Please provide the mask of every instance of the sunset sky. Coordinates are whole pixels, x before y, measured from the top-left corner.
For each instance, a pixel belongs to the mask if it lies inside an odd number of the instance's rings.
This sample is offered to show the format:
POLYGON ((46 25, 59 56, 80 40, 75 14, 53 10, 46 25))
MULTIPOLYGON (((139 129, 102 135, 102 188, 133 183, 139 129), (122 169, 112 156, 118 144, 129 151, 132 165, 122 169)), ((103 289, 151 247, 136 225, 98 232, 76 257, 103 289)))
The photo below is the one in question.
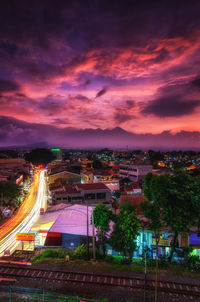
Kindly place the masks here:
MULTIPOLYGON (((70 147, 70 137, 77 134, 77 138, 85 135, 85 143, 81 142, 80 147, 92 146, 91 140, 93 135, 97 141, 100 134, 102 146, 108 144, 103 135, 108 136, 112 146, 119 147, 129 144, 134 147, 134 144, 128 136, 120 144, 120 135, 132 133, 135 140, 135 146, 148 146, 200 147, 200 1, 169 1, 125 1, 93 0, 49 1, 15 1, 7 0, 0 3, 0 146, 22 145, 40 141, 70 147), (119 144, 115 141, 118 135, 119 144)), ((79 146, 73 136, 71 147, 79 146)))

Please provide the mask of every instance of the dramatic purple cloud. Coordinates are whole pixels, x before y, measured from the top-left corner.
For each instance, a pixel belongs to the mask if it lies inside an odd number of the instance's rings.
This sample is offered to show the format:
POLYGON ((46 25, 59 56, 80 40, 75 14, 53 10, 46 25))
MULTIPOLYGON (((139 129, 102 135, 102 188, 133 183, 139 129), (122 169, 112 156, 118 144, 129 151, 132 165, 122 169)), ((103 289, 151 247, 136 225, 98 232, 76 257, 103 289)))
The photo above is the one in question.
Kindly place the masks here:
MULTIPOLYGON (((17 143, 22 144, 31 140, 44 140, 44 133, 61 145, 66 143, 64 129, 72 128, 84 134, 90 129, 105 140, 99 140, 103 145, 112 143, 103 135, 119 126, 127 133, 133 133, 135 138, 145 139, 145 144, 154 144, 154 137, 164 144, 162 138, 168 136, 171 144, 187 145, 185 137, 199 132, 200 96, 200 60, 200 2, 195 0, 187 1, 172 0, 156 1, 126 1, 88 0, 66 1, 44 0, 31 2, 27 1, 8 0, 0 3, 0 113, 8 124, 2 125, 1 136, 5 135, 4 143, 17 143), (46 132, 37 132, 39 122, 46 132), (13 127, 10 117, 18 121, 13 127), (23 128, 18 124, 24 121, 23 128), (9 134, 5 134, 6 128, 9 134)), ((129 144, 128 138, 118 131, 117 136, 112 136, 113 144, 121 143, 119 136, 123 136, 123 144, 129 144)), ((70 136, 71 143, 76 144, 74 136, 70 136)))

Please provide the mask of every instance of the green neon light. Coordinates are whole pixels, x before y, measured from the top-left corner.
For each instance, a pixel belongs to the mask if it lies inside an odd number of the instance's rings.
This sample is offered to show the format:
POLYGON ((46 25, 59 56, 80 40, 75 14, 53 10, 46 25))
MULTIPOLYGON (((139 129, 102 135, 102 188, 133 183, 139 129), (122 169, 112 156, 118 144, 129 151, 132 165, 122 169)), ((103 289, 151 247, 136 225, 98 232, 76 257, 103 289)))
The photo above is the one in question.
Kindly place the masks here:
POLYGON ((50 150, 53 152, 59 152, 61 150, 58 148, 54 148, 50 150))

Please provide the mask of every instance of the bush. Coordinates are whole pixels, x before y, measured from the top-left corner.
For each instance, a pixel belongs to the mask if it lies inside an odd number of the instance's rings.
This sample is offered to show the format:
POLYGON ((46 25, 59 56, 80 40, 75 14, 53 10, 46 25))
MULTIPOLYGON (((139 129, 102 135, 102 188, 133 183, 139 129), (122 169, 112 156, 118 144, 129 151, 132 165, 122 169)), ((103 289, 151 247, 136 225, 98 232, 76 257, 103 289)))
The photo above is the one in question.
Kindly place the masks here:
POLYGON ((191 256, 190 256, 186 259, 185 264, 188 269, 191 270, 195 271, 200 272, 200 257, 198 256, 193 255, 191 256))
POLYGON ((106 255, 104 259, 106 262, 110 263, 114 263, 114 257, 110 255, 106 255))
POLYGON ((66 252, 68 251, 63 250, 60 246, 57 252, 58 256, 58 258, 63 259, 65 259, 66 255, 68 255, 70 254, 66 252))
POLYGON ((43 252, 32 259, 31 262, 34 262, 44 260, 50 258, 57 258, 58 256, 58 252, 55 250, 51 249, 47 249, 43 251, 43 252))
POLYGON ((159 268, 168 268, 170 265, 168 261, 164 258, 160 258, 159 261, 159 268))
POLYGON ((124 258, 122 259, 121 259, 120 263, 123 264, 129 264, 133 262, 128 258, 124 258))
POLYGON ((87 255, 87 253, 86 246, 84 244, 80 244, 76 249, 73 255, 74 258, 79 259, 86 259, 87 255))
POLYGON ((193 248, 191 247, 184 247, 176 249, 176 254, 178 258, 183 258, 184 261, 188 261, 187 260, 190 254, 193 250, 193 248))

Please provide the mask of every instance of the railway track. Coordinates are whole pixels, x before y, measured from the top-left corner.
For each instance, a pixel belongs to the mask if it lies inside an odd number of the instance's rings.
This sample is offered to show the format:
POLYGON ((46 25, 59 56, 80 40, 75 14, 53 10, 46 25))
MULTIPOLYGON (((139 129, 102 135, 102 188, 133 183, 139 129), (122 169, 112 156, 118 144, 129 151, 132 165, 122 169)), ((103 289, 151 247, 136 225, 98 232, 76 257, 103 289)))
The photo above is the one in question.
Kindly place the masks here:
MULTIPOLYGON (((0 278, 13 278, 17 280, 24 280, 22 279, 30 280, 58 282, 63 283, 64 286, 67 283, 74 283, 82 285, 88 285, 108 287, 119 287, 123 288, 127 290, 139 289, 144 290, 144 279, 141 277, 121 277, 114 275, 90 273, 83 272, 63 271, 59 271, 20 266, 6 265, 1 265, 0 270, 0 278)), ((200 297, 200 287, 199 285, 168 281, 164 281, 158 280, 158 292, 164 293, 189 296, 191 297, 200 297)), ((147 279, 146 288, 149 291, 153 291, 155 288, 155 284, 154 280, 147 279)))

